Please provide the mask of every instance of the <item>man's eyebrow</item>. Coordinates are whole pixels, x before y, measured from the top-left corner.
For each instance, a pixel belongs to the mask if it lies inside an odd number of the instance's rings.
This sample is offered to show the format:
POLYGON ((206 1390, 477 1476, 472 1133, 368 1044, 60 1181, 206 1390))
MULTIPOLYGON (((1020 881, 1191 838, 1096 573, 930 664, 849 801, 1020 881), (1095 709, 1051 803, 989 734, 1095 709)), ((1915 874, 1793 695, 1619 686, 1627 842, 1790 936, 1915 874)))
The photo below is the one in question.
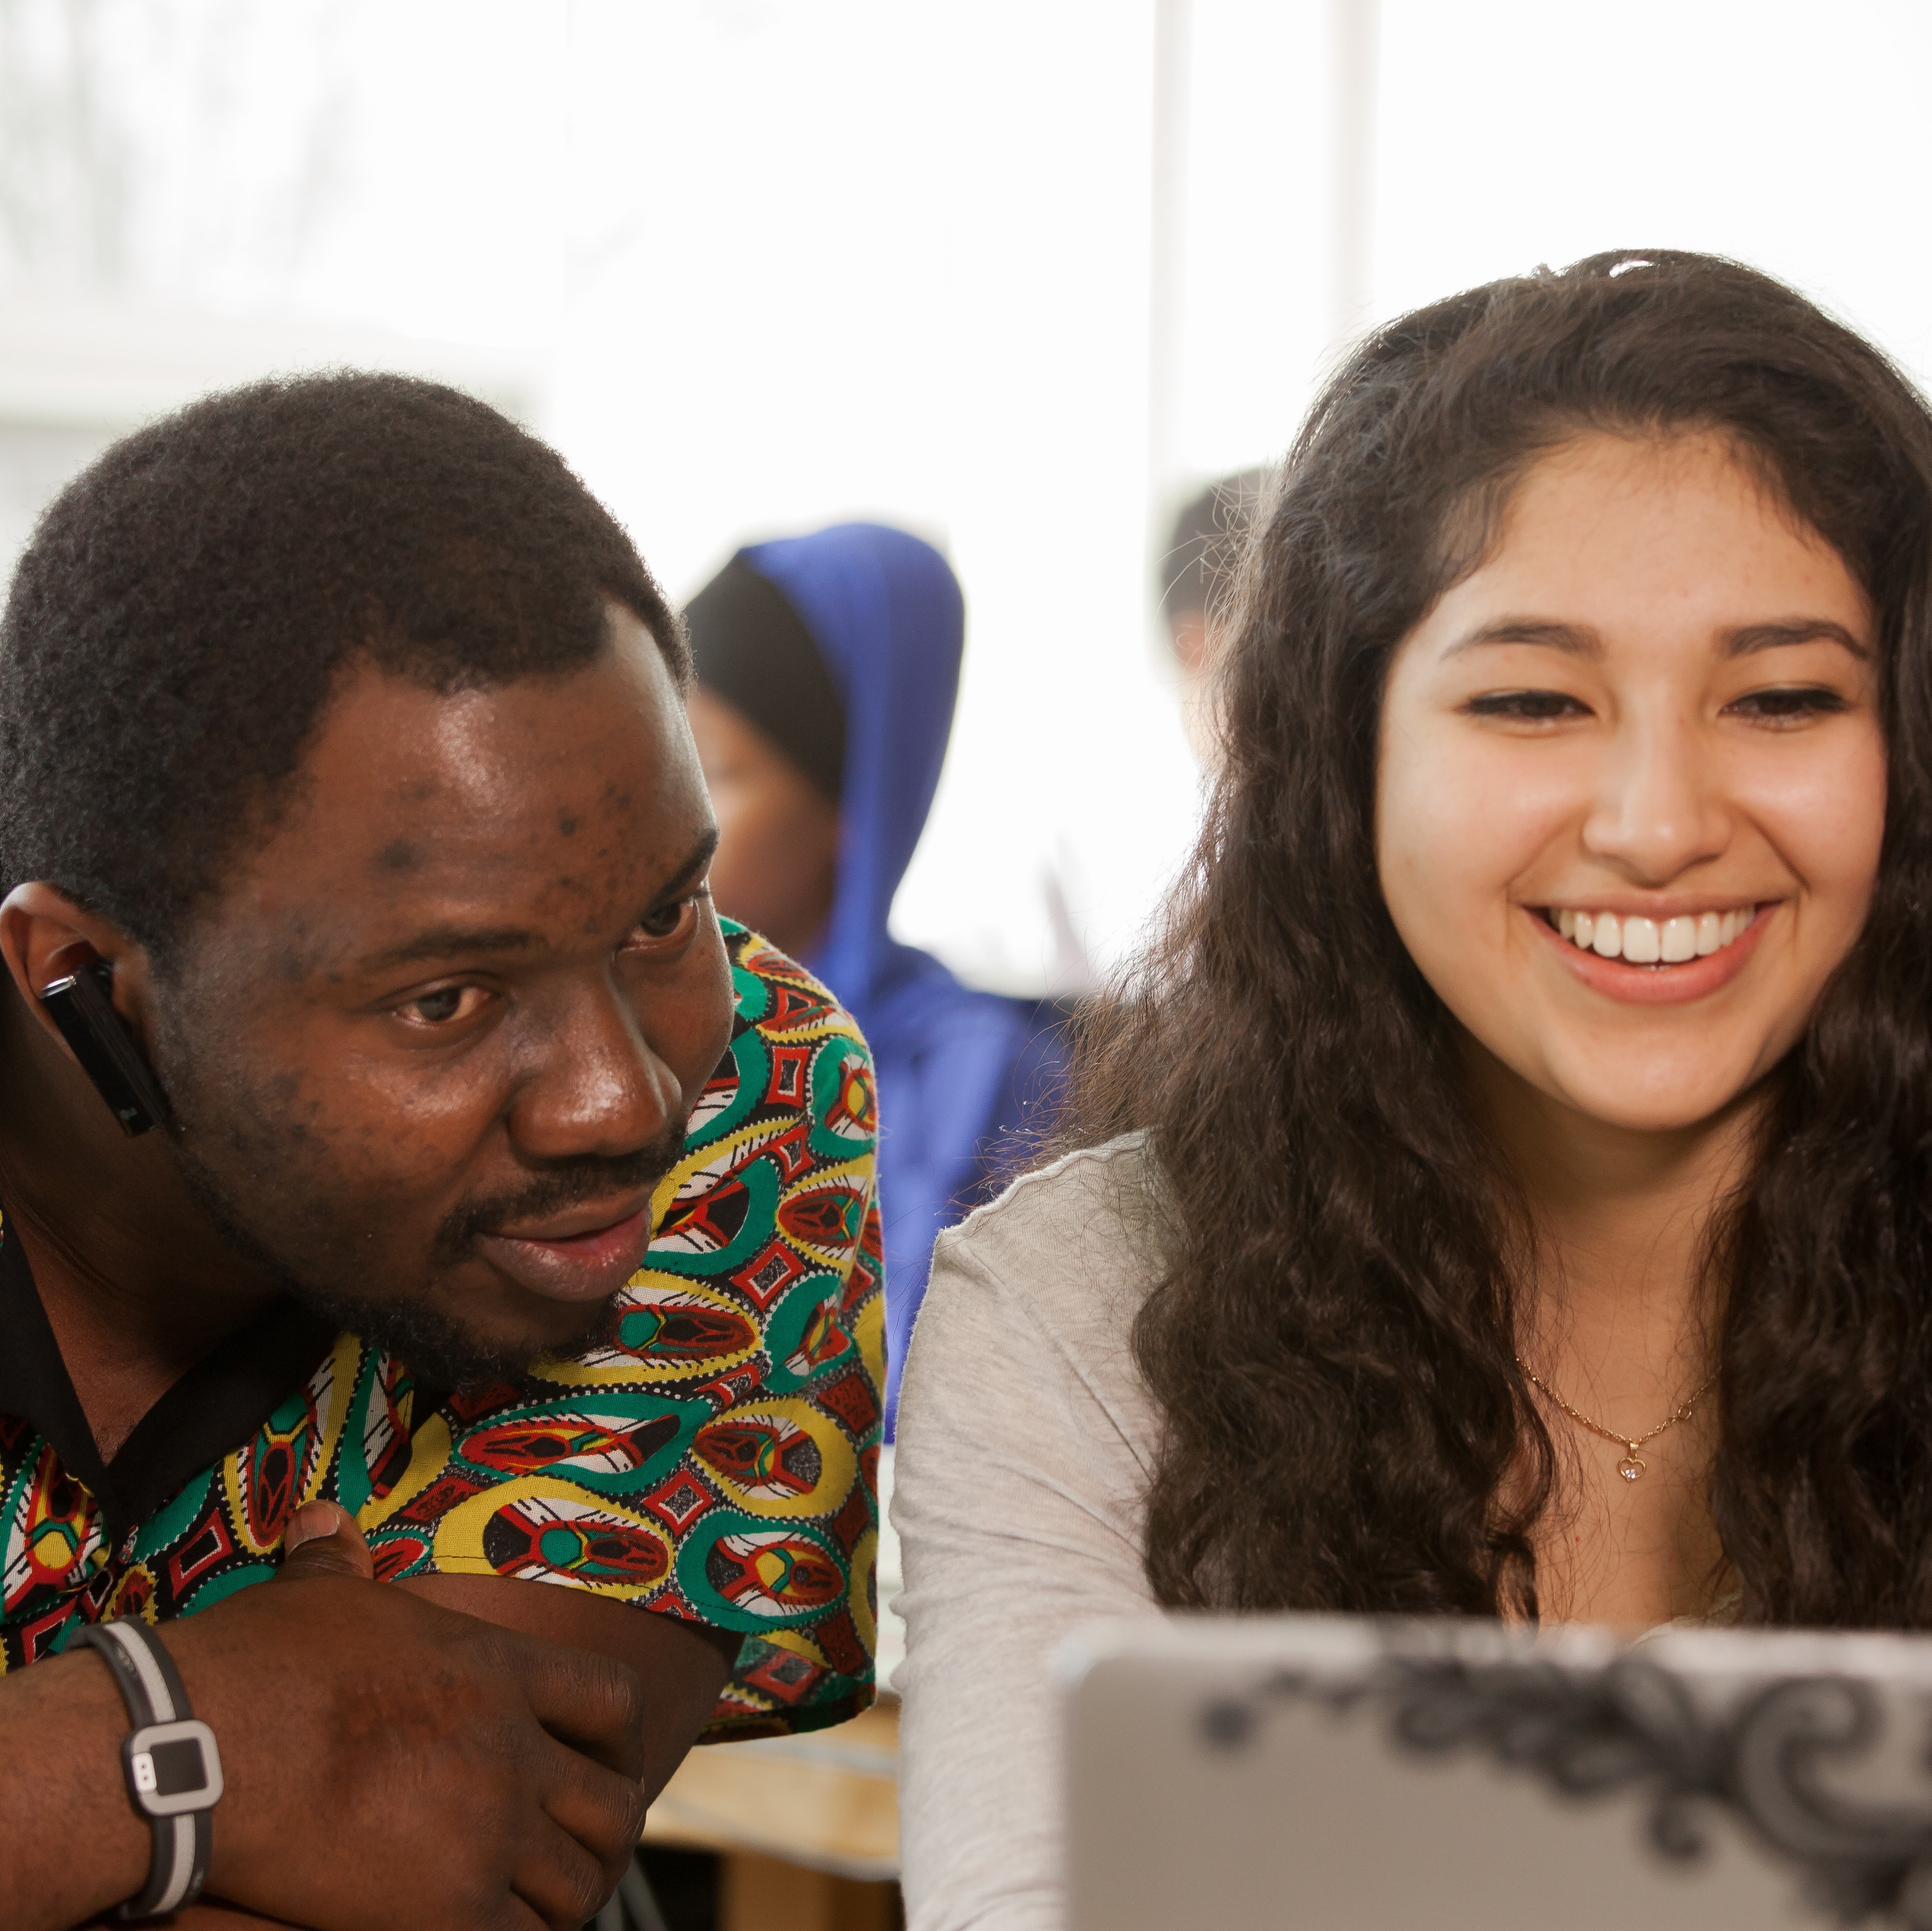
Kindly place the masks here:
POLYGON ((407 964, 461 957, 504 955, 545 949, 548 943, 542 934, 524 928, 471 928, 452 925, 430 928, 405 943, 368 956, 361 962, 360 970, 380 973, 407 964))
POLYGON ((715 825, 702 833, 683 864, 658 892, 652 903, 660 903, 688 889, 712 862, 718 846, 720 835, 715 825))
MULTIPOLYGON (((360 971, 380 974, 406 965, 454 959, 502 955, 546 950, 549 942, 542 933, 528 928, 513 927, 477 928, 449 925, 432 928, 401 943, 368 956, 360 963, 360 971)), ((718 845, 719 835, 715 826, 703 833, 676 873, 662 887, 652 901, 656 904, 688 889, 710 863, 718 845)))
POLYGON ((1599 634, 1589 627, 1545 619, 1505 617, 1483 625, 1451 644, 1445 656, 1484 645, 1524 644, 1546 647, 1593 659, 1601 656, 1603 646, 1599 634))
POLYGON ((1767 649, 1821 641, 1837 642, 1862 661, 1870 658, 1870 648, 1840 623, 1822 618, 1799 617, 1785 620, 1742 626, 1728 633, 1725 640, 1726 655, 1736 657, 1767 649))

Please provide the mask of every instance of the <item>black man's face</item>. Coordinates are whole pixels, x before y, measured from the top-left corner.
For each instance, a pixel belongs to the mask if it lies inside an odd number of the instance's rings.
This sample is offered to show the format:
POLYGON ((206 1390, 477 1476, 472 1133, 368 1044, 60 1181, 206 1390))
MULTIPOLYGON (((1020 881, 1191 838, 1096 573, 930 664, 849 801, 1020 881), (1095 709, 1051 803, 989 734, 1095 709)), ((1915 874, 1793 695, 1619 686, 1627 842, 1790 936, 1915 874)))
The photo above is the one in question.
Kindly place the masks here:
POLYGON ((652 1186, 677 1156, 689 1111, 727 1045, 732 1006, 728 967, 704 883, 716 832, 680 699, 655 640, 634 616, 617 610, 603 655, 583 671, 442 695, 365 667, 350 676, 326 717, 285 812, 203 919, 163 1007, 154 1046, 188 1179, 241 1250, 273 1266, 299 1296, 444 1382, 513 1374, 541 1354, 573 1351, 597 1333, 648 1242, 652 1186))

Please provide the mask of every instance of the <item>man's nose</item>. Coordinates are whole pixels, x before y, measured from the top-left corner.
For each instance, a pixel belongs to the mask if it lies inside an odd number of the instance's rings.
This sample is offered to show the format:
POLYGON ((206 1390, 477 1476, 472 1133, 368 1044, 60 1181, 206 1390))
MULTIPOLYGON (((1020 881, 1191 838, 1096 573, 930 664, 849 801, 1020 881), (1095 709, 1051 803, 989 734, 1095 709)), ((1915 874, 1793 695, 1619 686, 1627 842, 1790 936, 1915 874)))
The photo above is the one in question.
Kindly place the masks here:
POLYGON ((1666 884, 1691 866, 1720 855, 1730 839, 1732 821, 1724 798, 1721 763, 1691 718, 1663 713, 1636 715, 1620 727, 1604 751, 1584 832, 1584 842, 1590 853, 1645 886, 1666 884))
POLYGON ((631 1001, 620 985, 608 984, 574 992, 531 1046, 525 1075, 512 1108, 509 1124, 513 1140, 526 1156, 540 1161, 592 1156, 620 1159, 658 1140, 683 1114, 682 1093, 674 1073, 652 1047, 631 1001))

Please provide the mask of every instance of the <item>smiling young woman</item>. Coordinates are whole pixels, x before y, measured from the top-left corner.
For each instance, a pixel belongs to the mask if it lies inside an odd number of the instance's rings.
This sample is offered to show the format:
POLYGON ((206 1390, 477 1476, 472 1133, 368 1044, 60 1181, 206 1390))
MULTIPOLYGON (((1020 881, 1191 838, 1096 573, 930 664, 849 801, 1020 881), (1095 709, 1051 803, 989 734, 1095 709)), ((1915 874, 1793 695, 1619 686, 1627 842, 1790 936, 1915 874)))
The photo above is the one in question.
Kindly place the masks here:
POLYGON ((1051 1651, 1082 1620, 1149 1606, 1464 1613, 1644 1625, 1684 1616, 1768 1624, 1932 1627, 1932 416, 1882 356, 1781 284, 1716 259, 1611 255, 1462 295, 1388 325, 1360 346, 1316 404, 1254 536, 1221 680, 1225 756, 1195 859, 1145 956, 1090 1022, 1059 1155, 942 1243, 906 1374, 895 1509, 905 1545, 906 1876, 914 1931, 1057 1923, 1051 1651))

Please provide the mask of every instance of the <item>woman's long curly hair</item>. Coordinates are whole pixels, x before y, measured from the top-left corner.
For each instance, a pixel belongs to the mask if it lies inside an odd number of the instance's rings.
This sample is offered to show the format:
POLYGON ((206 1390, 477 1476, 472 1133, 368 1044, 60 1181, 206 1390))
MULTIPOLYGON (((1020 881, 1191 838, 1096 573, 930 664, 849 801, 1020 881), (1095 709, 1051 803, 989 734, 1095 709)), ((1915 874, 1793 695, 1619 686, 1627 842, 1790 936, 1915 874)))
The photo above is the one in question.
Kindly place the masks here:
POLYGON ((1144 1562, 1157 1597, 1174 1606, 1535 1614, 1532 1530, 1556 1492, 1555 1453, 1519 1369, 1510 1184, 1472 1119, 1452 1019, 1400 943, 1379 891, 1374 832, 1379 707, 1391 655, 1440 594, 1483 555, 1514 485, 1540 454, 1582 433, 1722 432, 1835 550, 1872 599, 1881 646, 1889 801, 1880 874, 1867 925, 1779 1076, 1756 1168, 1710 1234, 1724 1287, 1719 1334, 1722 1423, 1710 1492, 1716 1525, 1749 1622, 1932 1627, 1932 415, 1882 355, 1783 284, 1723 259, 1664 252, 1603 256, 1457 295, 1382 328, 1355 351, 1314 406, 1250 542, 1219 685, 1225 751, 1197 849, 1153 943, 1084 1024, 1063 1147, 1146 1132, 1167 1206, 1160 1280, 1138 1318, 1133 1348, 1166 1425, 1150 1497, 1144 1562))

